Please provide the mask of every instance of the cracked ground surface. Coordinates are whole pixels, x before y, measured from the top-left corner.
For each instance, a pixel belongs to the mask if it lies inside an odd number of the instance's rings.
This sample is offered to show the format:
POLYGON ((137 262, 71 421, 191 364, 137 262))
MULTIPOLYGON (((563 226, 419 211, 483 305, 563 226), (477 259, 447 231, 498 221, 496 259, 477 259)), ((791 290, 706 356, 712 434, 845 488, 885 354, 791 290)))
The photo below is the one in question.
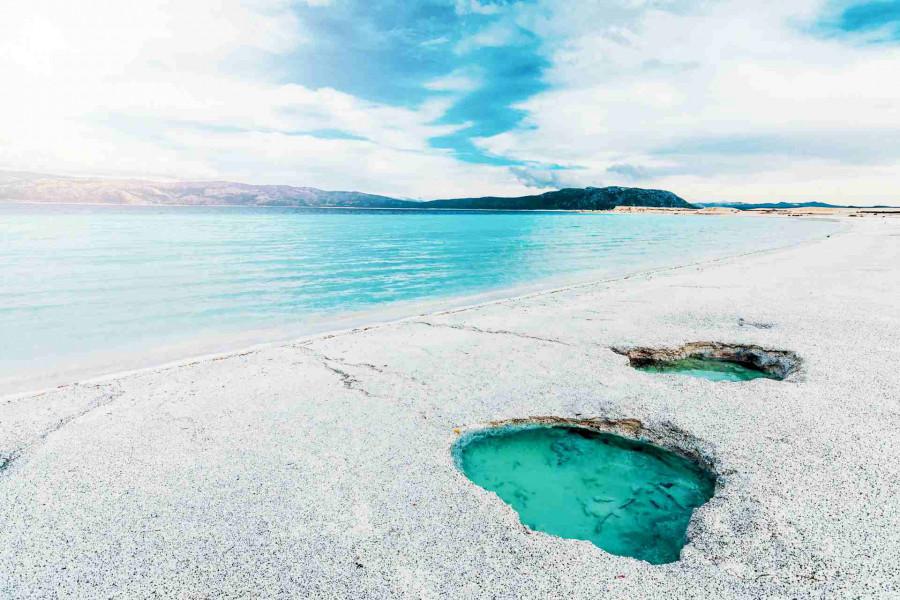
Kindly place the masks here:
POLYGON ((849 230, 804 246, 419 317, 407 321, 56 389, 42 394, 0 398, 0 598, 227 597, 596 597, 631 598, 889 597, 900 592, 896 560, 900 549, 900 386, 900 245, 897 219, 848 221, 849 230), (449 452, 459 428, 530 416, 637 419, 649 430, 680 432, 658 440, 705 456, 720 474, 717 496, 695 513, 681 561, 662 567, 607 554, 590 544, 528 531, 497 497, 473 485, 455 469, 449 452), (675 346, 698 338, 795 350, 804 360, 803 376, 788 381, 758 380, 736 384, 640 373, 610 346, 675 346))

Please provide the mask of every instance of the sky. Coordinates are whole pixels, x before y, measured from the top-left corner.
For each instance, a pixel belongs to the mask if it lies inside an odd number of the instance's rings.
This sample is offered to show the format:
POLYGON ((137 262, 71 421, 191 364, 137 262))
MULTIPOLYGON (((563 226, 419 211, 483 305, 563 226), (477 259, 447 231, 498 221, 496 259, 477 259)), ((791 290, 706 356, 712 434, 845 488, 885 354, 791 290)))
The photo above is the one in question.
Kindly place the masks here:
POLYGON ((407 198, 529 194, 562 187, 620 185, 669 189, 692 201, 824 201, 849 204, 900 203, 900 0, 517 0, 161 0, 123 1, 5 0, 0 8, 0 169, 72 175, 174 179, 215 179, 357 190, 407 198))

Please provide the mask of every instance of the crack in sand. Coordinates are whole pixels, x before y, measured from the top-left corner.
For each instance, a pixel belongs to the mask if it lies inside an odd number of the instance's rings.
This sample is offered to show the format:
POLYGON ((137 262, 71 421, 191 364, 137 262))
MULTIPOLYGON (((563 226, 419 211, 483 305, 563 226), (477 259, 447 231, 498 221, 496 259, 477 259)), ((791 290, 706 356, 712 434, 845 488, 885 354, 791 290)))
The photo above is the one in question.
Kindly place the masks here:
MULTIPOLYGON (((428 387, 425 383, 417 378, 407 373, 400 371, 383 368, 367 362, 352 362, 342 359, 329 356, 319 351, 312 349, 311 343, 297 344, 291 347, 303 349, 317 358, 324 363, 326 361, 346 367, 364 368, 389 377, 397 377, 423 387, 428 387)), ((350 375, 343 371, 340 372, 349 375, 352 380, 357 384, 361 383, 358 379, 350 375)), ((362 389, 360 389, 371 397, 378 397, 362 389)), ((431 353, 425 348, 420 349, 431 356, 431 353)), ((337 372, 326 364, 324 365, 333 372, 337 372)))
POLYGON ((381 374, 385 373, 384 369, 378 367, 370 363, 354 363, 337 359, 332 358, 328 359, 346 366, 366 368, 381 374))
MULTIPOLYGON (((113 402, 125 394, 120 387, 110 393, 101 395, 93 401, 84 409, 78 412, 60 419, 52 426, 39 433, 30 441, 17 448, 0 455, 0 475, 6 472, 12 464, 18 460, 25 452, 36 447, 45 441, 49 436, 58 431, 70 423, 88 414, 113 402)), ((92 386, 100 390, 102 386, 92 386)))
POLYGON ((454 324, 435 323, 426 321, 411 321, 414 323, 424 325, 431 327, 442 327, 485 334, 500 335, 506 335, 526 339, 558 344, 568 346, 572 345, 556 338, 548 338, 521 333, 508 330, 496 330, 486 329, 474 326, 454 324))
POLYGON ((322 361, 323 366, 330 371, 336 374, 341 380, 344 387, 351 390, 357 391, 368 397, 375 397, 362 386, 361 387, 361 382, 350 374, 338 368, 331 365, 327 359, 322 361))
POLYGON ((770 329, 774 328, 774 324, 767 322, 762 322, 748 321, 743 318, 738 318, 738 326, 743 327, 750 327, 760 329, 770 329))
POLYGON ((382 374, 384 371, 373 365, 368 363, 351 363, 325 355, 324 353, 317 351, 307 345, 299 345, 294 347, 301 349, 316 358, 325 368, 339 377, 343 386, 347 389, 360 392, 367 397, 377 397, 363 387, 362 382, 351 374, 331 364, 334 363, 343 366, 368 368, 382 374))

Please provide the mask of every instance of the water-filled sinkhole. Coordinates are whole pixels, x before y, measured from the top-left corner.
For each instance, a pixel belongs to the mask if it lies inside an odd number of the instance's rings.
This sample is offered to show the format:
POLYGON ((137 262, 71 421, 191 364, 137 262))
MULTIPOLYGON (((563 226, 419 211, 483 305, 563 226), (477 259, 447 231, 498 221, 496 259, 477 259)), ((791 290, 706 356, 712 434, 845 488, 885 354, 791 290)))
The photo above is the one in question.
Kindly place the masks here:
POLYGON ((716 342, 693 342, 676 348, 613 348, 614 351, 627 356, 632 367, 646 372, 683 374, 703 378, 714 381, 744 381, 761 378, 783 380, 795 373, 800 368, 801 358, 791 351, 768 349, 753 345, 727 344, 716 342))
POLYGON ((609 433, 573 426, 530 425, 492 428, 466 434, 455 444, 454 453, 459 468, 474 483, 495 493, 519 513, 521 522, 529 528, 566 538, 587 540, 611 554, 633 557, 655 564, 677 561, 686 539, 686 531, 693 511, 712 497, 715 486, 715 475, 688 459, 654 445, 609 433))
POLYGON ((742 364, 724 360, 696 358, 686 358, 678 360, 658 362, 636 367, 642 371, 654 373, 671 373, 698 377, 714 381, 746 381, 759 378, 779 379, 776 375, 742 364))

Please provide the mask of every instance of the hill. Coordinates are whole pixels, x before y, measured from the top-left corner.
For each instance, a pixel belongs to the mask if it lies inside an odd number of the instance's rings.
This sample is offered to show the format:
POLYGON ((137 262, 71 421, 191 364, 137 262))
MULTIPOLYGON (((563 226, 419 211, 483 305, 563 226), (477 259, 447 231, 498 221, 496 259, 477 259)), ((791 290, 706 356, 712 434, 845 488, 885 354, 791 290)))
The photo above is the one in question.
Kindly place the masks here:
POLYGON ((637 206, 679 208, 693 208, 695 207, 670 191, 620 187, 608 187, 600 188, 588 187, 586 188, 568 188, 536 195, 509 198, 499 197, 484 197, 437 200, 425 203, 432 208, 477 209, 522 210, 609 210, 617 206, 637 206))
POLYGON ((621 187, 587 188, 570 188, 533 195, 509 198, 501 197, 458 198, 427 201, 405 200, 353 191, 327 191, 315 188, 280 185, 257 185, 220 181, 192 182, 156 182, 143 180, 64 177, 15 172, 0 172, 0 201, 48 203, 171 206, 181 205, 196 206, 226 205, 235 206, 327 207, 433 209, 538 210, 608 210, 618 206, 633 206, 695 208, 680 197, 668 191, 621 187))
POLYGON ((141 180, 127 180, 63 177, 8 172, 0 175, 0 200, 27 202, 130 205, 190 205, 194 206, 215 205, 307 207, 330 207, 339 206, 393 208, 416 208, 420 203, 351 191, 326 191, 314 188, 277 185, 255 185, 219 181, 197 182, 156 182, 141 180))

